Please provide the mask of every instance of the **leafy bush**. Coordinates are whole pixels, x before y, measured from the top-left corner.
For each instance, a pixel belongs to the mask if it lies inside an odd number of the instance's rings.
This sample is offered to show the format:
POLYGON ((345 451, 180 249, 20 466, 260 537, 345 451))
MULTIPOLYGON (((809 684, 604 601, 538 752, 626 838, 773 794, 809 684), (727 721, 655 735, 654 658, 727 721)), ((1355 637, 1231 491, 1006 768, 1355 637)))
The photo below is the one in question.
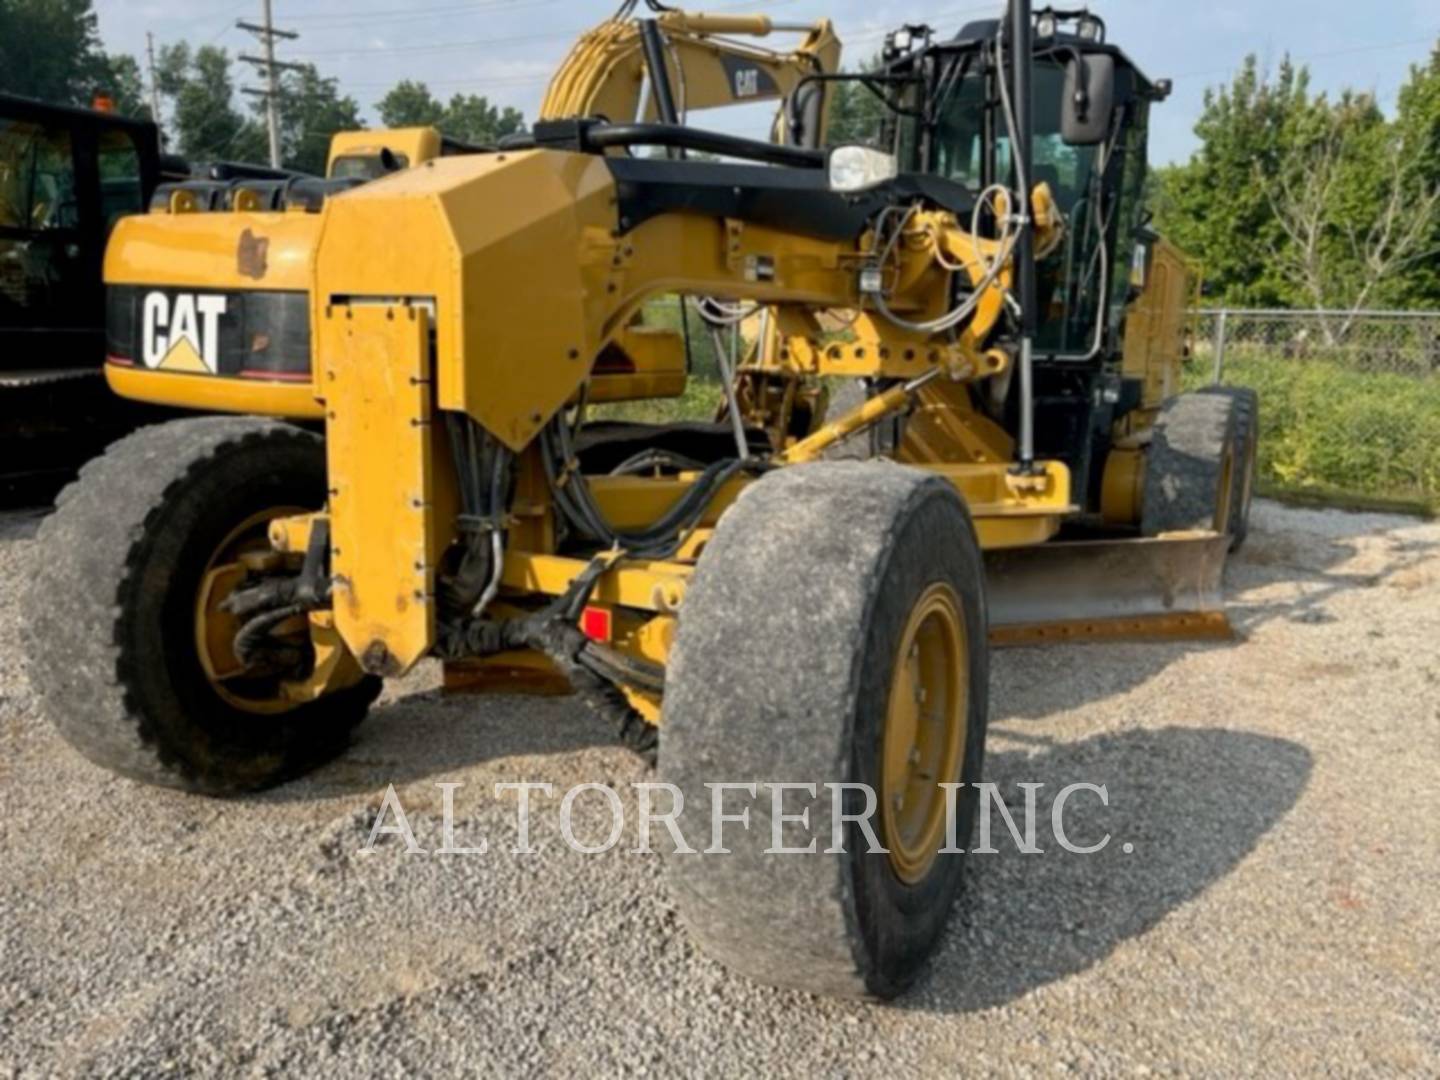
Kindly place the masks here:
MULTIPOLYGON (((1260 482, 1265 489, 1282 494, 1336 493, 1360 498, 1440 505, 1440 376, 1417 377, 1362 370, 1335 361, 1290 359, 1272 351, 1241 348, 1227 354, 1225 381, 1254 388, 1261 400, 1260 482)), ((1208 372, 1192 371, 1192 380, 1204 383, 1208 372)))

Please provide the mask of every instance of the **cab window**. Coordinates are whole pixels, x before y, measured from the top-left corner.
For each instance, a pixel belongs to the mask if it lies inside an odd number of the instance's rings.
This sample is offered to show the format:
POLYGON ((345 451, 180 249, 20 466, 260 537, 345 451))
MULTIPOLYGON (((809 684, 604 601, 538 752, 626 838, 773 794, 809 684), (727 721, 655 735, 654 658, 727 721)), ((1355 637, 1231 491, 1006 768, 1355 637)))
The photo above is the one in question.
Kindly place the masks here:
POLYGON ((76 228, 79 224, 73 153, 69 133, 15 120, 0 120, 0 227, 31 232, 41 232, 76 228))
POLYGON ((371 180, 386 176, 391 172, 406 169, 409 165, 408 155, 392 152, 388 160, 381 153, 348 155, 336 158, 331 167, 331 179, 352 179, 371 180))
POLYGON ((101 133, 97 150, 103 218, 107 234, 117 220, 124 215, 141 212, 144 208, 141 161, 138 149, 131 135, 121 130, 108 130, 101 133))

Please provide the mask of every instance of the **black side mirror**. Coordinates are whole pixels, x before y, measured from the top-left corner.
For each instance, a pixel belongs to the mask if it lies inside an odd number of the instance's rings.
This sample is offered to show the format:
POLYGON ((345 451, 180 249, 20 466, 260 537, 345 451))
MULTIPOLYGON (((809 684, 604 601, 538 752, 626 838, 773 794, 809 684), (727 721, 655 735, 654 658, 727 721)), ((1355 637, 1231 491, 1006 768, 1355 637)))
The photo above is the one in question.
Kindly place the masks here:
POLYGON ((1073 146, 1092 146, 1104 142, 1108 138, 1115 94, 1116 70, 1114 57, 1103 52, 1073 57, 1066 65, 1064 96, 1061 106, 1061 133, 1065 144, 1073 146))

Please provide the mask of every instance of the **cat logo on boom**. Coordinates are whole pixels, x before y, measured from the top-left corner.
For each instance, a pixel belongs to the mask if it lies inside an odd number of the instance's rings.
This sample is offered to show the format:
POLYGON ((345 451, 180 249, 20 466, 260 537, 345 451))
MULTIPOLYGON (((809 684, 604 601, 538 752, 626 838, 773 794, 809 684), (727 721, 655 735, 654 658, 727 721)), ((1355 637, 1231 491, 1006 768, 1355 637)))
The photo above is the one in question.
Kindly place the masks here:
POLYGON ((142 355, 146 368, 215 375, 218 371, 219 319, 227 312, 227 298, 222 295, 205 295, 152 291, 145 295, 142 312, 142 355))

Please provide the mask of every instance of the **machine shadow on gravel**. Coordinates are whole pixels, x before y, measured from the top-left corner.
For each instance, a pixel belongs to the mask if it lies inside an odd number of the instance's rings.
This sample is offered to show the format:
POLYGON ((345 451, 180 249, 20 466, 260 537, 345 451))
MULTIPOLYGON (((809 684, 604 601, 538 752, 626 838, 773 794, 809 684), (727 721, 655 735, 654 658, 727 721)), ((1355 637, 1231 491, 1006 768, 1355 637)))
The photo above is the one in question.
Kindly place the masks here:
POLYGON ((1396 519, 1391 527, 1377 528, 1365 516, 1355 515, 1353 532, 1348 529, 1332 536, 1300 535, 1290 532, 1261 532, 1227 574, 1227 591, 1237 595, 1230 602, 1231 621, 1241 639, 1268 622, 1279 619, 1298 624, 1318 624, 1336 621, 1325 609, 1326 604, 1344 591, 1384 587, 1389 581, 1440 551, 1440 544, 1392 535, 1402 526, 1421 524, 1421 519, 1396 519), (1383 570, 1374 573, 1339 568, 1359 553, 1359 539, 1385 537, 1391 549, 1383 570), (1303 594, 1292 599, 1246 602, 1245 592, 1279 584, 1305 585, 1303 594))
MULTIPOLYGON (((378 796, 391 783, 398 787, 419 781, 463 781, 466 769, 503 759, 573 753, 594 747, 611 747, 622 763, 633 756, 614 742, 610 730, 573 697, 447 696, 433 689, 382 702, 353 735, 350 747, 334 761, 305 778, 246 797, 254 802, 303 802, 339 796, 378 796)), ((647 768, 639 757, 632 757, 636 771, 647 768)))
POLYGON ((1297 802, 1313 769, 1308 750, 1293 742, 1247 732, 1173 727, 1096 736, 1077 743, 1046 746, 1036 752, 997 752, 987 758, 986 779, 998 783, 1019 823, 1023 802, 1018 783, 1044 782, 1037 801, 1041 854, 1020 854, 996 811, 993 815, 994 855, 969 855, 968 886, 930 975, 898 1005, 918 1011, 969 1012, 1002 1006, 1040 987, 1087 970, 1228 875, 1297 802), (1073 783, 1104 784, 1109 792, 1108 810, 1088 791, 1074 795, 1064 814, 1071 844, 1090 847, 1110 833, 1108 847, 1093 855, 1077 855, 1061 849, 1047 829, 1055 793, 1073 783))

